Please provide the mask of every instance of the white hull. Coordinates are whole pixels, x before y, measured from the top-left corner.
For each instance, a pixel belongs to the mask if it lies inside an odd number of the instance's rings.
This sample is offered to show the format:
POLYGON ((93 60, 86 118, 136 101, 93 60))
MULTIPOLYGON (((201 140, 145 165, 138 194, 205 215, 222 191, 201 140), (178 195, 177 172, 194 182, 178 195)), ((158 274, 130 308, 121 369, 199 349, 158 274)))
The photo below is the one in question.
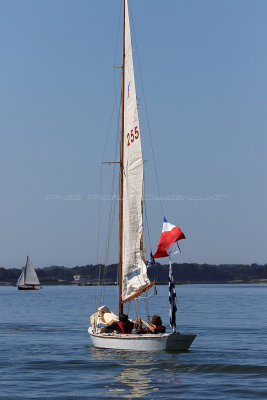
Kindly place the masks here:
POLYGON ((93 333, 92 329, 93 328, 89 327, 88 332, 90 336, 94 346, 98 348, 105 348, 123 350, 148 351, 160 351, 164 350, 177 351, 183 351, 188 350, 190 346, 195 339, 196 335, 190 334, 173 334, 169 333, 159 334, 146 334, 142 335, 128 334, 99 334, 93 333))

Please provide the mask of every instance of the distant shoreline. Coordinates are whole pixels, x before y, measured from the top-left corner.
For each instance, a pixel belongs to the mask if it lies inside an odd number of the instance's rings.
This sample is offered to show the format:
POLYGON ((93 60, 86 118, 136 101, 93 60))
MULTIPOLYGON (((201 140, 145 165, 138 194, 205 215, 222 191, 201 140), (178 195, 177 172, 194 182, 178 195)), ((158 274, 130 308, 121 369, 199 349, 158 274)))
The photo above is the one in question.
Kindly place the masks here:
MULTIPOLYGON (((220 281, 211 282, 213 281, 203 281, 181 282, 175 282, 175 285, 179 286, 186 285, 201 285, 205 284, 210 285, 210 284, 217 285, 215 284, 222 285, 226 284, 224 285, 230 284, 234 285, 241 284, 267 284, 267 279, 258 279, 260 280, 243 281, 239 281, 241 280, 222 282, 220 281)), ((73 283, 71 282, 67 283, 59 282, 60 283, 55 283, 51 284, 47 283, 42 283, 41 286, 76 286, 91 287, 91 286, 95 287, 100 286, 96 283, 82 283, 78 284, 74 282, 73 283)), ((0 282, 0 287, 16 287, 16 285, 8 282, 0 282)), ((160 282, 155 284, 155 286, 168 286, 168 282, 160 282)), ((102 286, 117 286, 117 284, 113 283, 103 283, 102 286)))
MULTIPOLYGON (((237 264, 228 264, 216 265, 189 263, 185 263, 181 264, 173 263, 173 269, 174 281, 176 285, 193 284, 230 284, 267 283, 267 264, 263 265, 253 264, 249 265, 237 264)), ((43 268, 35 268, 41 285, 67 285, 96 286, 100 283, 107 286, 116 284, 118 277, 117 272, 118 264, 112 264, 107 266, 101 265, 94 265, 78 266, 71 268, 67 268, 63 266, 54 266, 43 268)), ((154 267, 149 267, 147 271, 150 281, 156 281, 157 285, 168 284, 169 266, 156 263, 154 267)), ((21 273, 21 268, 16 268, 10 269, 0 268, 0 286, 15 286, 21 273)))

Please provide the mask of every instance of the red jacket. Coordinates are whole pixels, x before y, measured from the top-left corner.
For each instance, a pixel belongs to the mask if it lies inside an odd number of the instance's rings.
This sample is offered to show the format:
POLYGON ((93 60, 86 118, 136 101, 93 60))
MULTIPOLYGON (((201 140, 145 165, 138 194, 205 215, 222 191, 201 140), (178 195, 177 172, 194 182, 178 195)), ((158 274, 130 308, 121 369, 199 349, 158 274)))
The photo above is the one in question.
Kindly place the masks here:
POLYGON ((128 334, 131 333, 134 325, 131 321, 128 321, 127 324, 123 324, 121 321, 117 321, 117 325, 118 324, 120 328, 122 333, 124 334, 128 334))
POLYGON ((105 328, 104 332, 107 333, 112 333, 115 331, 125 334, 130 334, 132 331, 134 324, 130 321, 127 322, 127 324, 124 324, 120 321, 115 321, 110 325, 106 327, 105 328))

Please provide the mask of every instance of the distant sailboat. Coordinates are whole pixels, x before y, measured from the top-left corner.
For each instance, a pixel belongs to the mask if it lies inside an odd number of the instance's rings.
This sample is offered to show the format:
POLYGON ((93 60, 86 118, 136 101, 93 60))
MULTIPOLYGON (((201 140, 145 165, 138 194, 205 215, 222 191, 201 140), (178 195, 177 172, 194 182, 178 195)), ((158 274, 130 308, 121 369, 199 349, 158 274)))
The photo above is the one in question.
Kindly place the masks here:
POLYGON ((25 267, 24 267, 20 276, 17 282, 18 291, 19 290, 37 290, 41 288, 35 285, 40 286, 40 283, 37 275, 35 271, 29 256, 27 256, 27 259, 25 267))

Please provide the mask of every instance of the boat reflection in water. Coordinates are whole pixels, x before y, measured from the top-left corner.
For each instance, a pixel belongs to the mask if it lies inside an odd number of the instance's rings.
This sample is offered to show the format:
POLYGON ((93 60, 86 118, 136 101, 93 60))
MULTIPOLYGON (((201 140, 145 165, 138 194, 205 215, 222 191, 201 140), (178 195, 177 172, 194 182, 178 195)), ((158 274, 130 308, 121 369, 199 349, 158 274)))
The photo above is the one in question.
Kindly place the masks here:
POLYGON ((130 354, 129 351, 117 351, 105 349, 98 349, 93 347, 89 347, 90 357, 93 360, 100 361, 103 374, 105 377, 105 387, 110 397, 118 397, 130 399, 150 397, 154 395, 157 396, 161 385, 169 385, 170 392, 167 397, 183 398, 183 394, 179 393, 175 390, 184 385, 179 366, 177 357, 169 359, 161 353, 145 354, 145 358, 143 352, 135 352, 135 354, 130 354))
POLYGON ((133 356, 127 351, 117 351, 105 349, 106 350, 100 349, 94 347, 90 347, 90 355, 92 359, 108 363, 107 367, 110 375, 108 380, 107 390, 112 398, 118 396, 124 398, 143 398, 158 390, 157 388, 153 387, 151 374, 153 370, 156 369, 153 365, 155 361, 153 357, 146 354, 145 361, 141 355, 143 353, 137 353, 133 356))
POLYGON ((129 398, 145 398, 147 395, 148 399, 152 392, 158 391, 158 388, 153 387, 151 373, 155 368, 151 367, 149 368, 141 369, 141 365, 137 367, 130 367, 126 368, 118 375, 114 377, 116 381, 113 388, 111 384, 107 390, 112 393, 120 393, 120 397, 129 398), (123 395, 123 391, 128 392, 123 395), (125 389, 122 388, 126 385, 125 389))

